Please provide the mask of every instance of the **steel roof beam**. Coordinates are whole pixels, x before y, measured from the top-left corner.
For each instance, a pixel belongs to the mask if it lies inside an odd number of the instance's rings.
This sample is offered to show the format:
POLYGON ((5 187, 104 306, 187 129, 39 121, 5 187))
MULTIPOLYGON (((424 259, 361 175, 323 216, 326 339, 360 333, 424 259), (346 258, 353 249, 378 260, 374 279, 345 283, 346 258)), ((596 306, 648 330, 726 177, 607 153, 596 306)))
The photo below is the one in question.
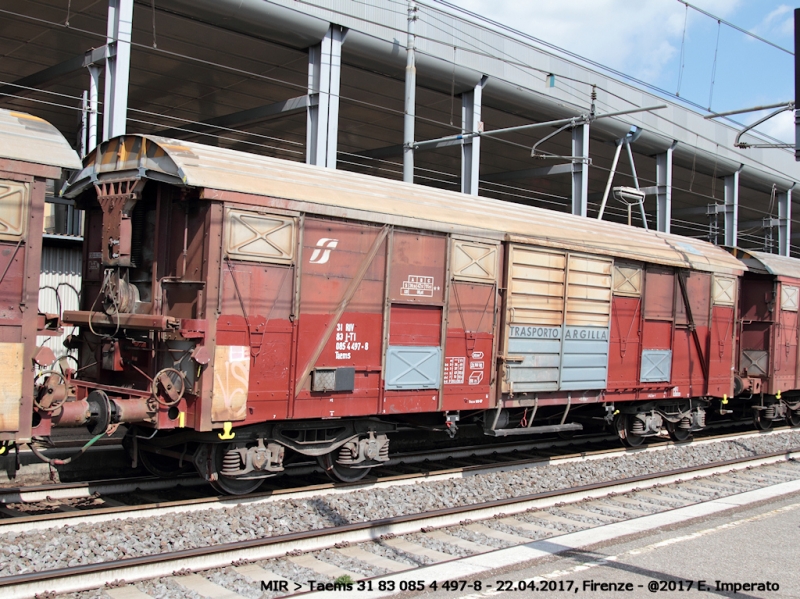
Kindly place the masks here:
POLYGON ((0 88, 0 94, 8 94, 19 95, 36 91, 28 88, 34 88, 62 76, 79 70, 85 67, 105 60, 108 53, 108 46, 104 46, 90 50, 82 55, 75 56, 62 62, 17 80, 0 88))
POLYGON ((537 178, 555 175, 573 173, 573 167, 571 163, 534 168, 497 173, 482 176, 480 180, 496 183, 522 179, 537 178))
MULTIPOLYGON (((404 145, 392 145, 354 153, 354 155, 366 158, 382 159, 403 156, 404 152, 404 145)), ((430 144, 420 147, 415 147, 415 152, 424 152, 455 145, 462 145, 462 140, 451 139, 438 142, 434 144, 430 144)))
POLYGON ((202 122, 165 130, 157 133, 158 135, 178 137, 185 136, 188 131, 200 134, 217 129, 234 129, 297 113, 303 112, 317 101, 316 97, 304 95, 266 105, 260 106, 206 120, 202 122))
POLYGON ((17 80, 0 88, 0 94, 7 94, 20 95, 33 92, 34 90, 24 88, 34 88, 64 75, 78 70, 83 67, 84 55, 78 55, 58 64, 42 70, 17 80))

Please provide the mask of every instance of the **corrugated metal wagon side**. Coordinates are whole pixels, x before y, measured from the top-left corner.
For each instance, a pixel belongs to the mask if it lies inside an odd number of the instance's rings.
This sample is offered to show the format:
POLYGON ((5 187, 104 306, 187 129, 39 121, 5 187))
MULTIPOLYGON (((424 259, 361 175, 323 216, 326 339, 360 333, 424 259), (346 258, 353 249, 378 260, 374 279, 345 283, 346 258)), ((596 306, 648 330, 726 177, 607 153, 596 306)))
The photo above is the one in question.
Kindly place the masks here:
POLYGON ((620 436, 641 438, 688 419, 690 431, 702 426, 703 408, 730 386, 730 348, 712 360, 711 339, 730 315, 711 306, 711 283, 736 280, 745 267, 727 252, 704 243, 541 210, 427 188, 156 137, 126 136, 102 143, 65 189, 86 209, 82 306, 64 314, 64 321, 80 328, 80 376, 70 381, 69 418, 43 418, 41 427, 88 424, 95 431, 123 422, 136 425, 131 439, 145 465, 160 473, 176 472, 189 461, 219 489, 244 493, 283 468, 284 457, 292 453, 314 457, 338 479, 356 480, 388 457, 389 435, 401 427, 453 435, 466 423, 477 434, 504 435, 577 430, 600 414, 621 423, 620 436))
MULTIPOLYGON (((59 180, 63 168, 80 168, 80 162, 77 155, 58 131, 46 121, 30 115, 0 109, 0 363, 4 364, 0 376, 0 441, 3 452, 10 443, 30 442, 34 409, 34 366, 50 367, 55 360, 55 355, 47 346, 37 347, 37 333, 58 329, 58 314, 39 314, 39 294, 45 197, 48 180, 59 180)), ((45 401, 41 406, 49 410, 57 407, 45 401)))
POLYGON ((736 395, 746 416, 750 410, 756 428, 763 430, 771 428, 773 420, 785 419, 791 426, 800 426, 800 354, 797 349, 800 336, 800 323, 798 308, 800 304, 800 263, 795 259, 755 251, 732 249, 734 253, 750 268, 741 281, 740 318, 738 323, 739 349, 735 371, 736 395))

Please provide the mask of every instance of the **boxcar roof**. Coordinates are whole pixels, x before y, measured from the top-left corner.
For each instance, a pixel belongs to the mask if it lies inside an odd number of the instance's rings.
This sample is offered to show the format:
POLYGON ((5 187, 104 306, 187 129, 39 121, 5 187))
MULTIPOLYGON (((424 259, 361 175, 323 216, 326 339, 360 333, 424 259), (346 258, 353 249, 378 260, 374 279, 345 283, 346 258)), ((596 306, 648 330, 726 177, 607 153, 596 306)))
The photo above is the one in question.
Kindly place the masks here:
POLYGON ((734 255, 747 265, 749 270, 759 273, 791 277, 800 279, 800 260, 793 258, 759 251, 747 250, 736 248, 731 250, 734 255))
POLYGON ((151 136, 129 135, 104 142, 85 159, 84 169, 74 175, 63 192, 72 198, 103 177, 140 176, 193 187, 246 193, 345 209, 349 217, 392 218, 416 219, 418 226, 446 230, 453 225, 483 232, 487 236, 628 259, 716 272, 739 273, 747 268, 725 250, 705 242, 686 237, 655 232, 528 206, 343 171, 330 169, 188 142, 151 136))
POLYGON ((62 134, 50 123, 40 118, 24 113, 0 109, 0 158, 4 158, 71 169, 80 169, 82 165, 79 156, 72 148, 62 134))

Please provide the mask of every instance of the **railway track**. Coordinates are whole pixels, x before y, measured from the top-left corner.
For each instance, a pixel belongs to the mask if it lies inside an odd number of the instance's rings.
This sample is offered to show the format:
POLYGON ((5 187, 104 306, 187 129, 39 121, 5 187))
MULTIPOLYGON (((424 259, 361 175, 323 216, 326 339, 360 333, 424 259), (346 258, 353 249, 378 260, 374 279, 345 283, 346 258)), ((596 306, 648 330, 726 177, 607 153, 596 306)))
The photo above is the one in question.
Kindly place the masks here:
MULTIPOLYGON (((705 511, 730 507, 731 503, 713 503, 721 498, 774 486, 781 493, 800 491, 800 464, 794 461, 799 451, 780 452, 599 483, 425 512, 232 543, 18 575, 0 578, 0 594, 11 599, 32 597, 43 592, 63 593, 102 587, 110 597, 137 596, 122 592, 132 587, 121 582, 167 577, 168 586, 187 589, 206 597, 219 596, 219 585, 210 578, 190 573, 223 568, 222 575, 252 580, 255 590, 262 580, 282 584, 286 592, 309 591, 309 580, 327 582, 347 574, 351 580, 369 579, 377 595, 400 589, 401 573, 422 566, 448 562, 579 531, 666 515, 697 504, 706 504, 705 511), (334 564, 326 554, 332 553, 364 565, 359 572, 334 564), (297 580, 284 576, 289 564, 313 579, 297 580), (377 576, 364 575, 379 572, 377 576)), ((599 454, 565 459, 603 459, 599 454)), ((177 506, 162 506, 161 510, 175 510, 177 506)), ((374 484, 390 484, 398 481, 382 481, 374 484)), ((227 499, 228 504, 243 499, 227 499)))
MULTIPOLYGON (((637 493, 693 477, 709 477, 733 470, 738 478, 735 483, 717 480, 711 483, 711 494, 719 497, 721 488, 731 495, 753 483, 754 477, 741 471, 770 464, 787 463, 785 472, 754 476, 762 479, 762 486, 800 479, 800 467, 792 460, 797 453, 782 451, 767 455, 727 460, 716 464, 630 477, 624 480, 592 484, 464 506, 335 526, 329 528, 125 559, 0 578, 0 592, 5 597, 31 597, 44 591, 61 593, 118 584, 120 580, 130 581, 170 576, 176 571, 187 572, 234 566, 226 575, 247 578, 263 570, 262 566, 244 563, 265 560, 287 560, 318 580, 330 580, 333 573, 348 571, 307 553, 334 551, 356 561, 368 560, 375 554, 373 567, 383 574, 458 558, 459 552, 452 554, 431 548, 420 535, 444 545, 459 548, 461 556, 490 551, 512 544, 524 544, 538 539, 531 532, 537 529, 547 537, 559 533, 552 525, 580 530, 609 521, 608 513, 586 516, 586 509, 560 505, 605 498, 620 512, 630 512, 617 521, 649 510, 625 505, 625 499, 609 498, 612 494, 637 493), (353 545, 381 538, 381 548, 390 548, 390 557, 353 545), (514 521, 527 513, 528 525, 514 521)), ((350 493, 358 488, 414 484, 410 475, 350 486, 342 485, 260 497, 212 498, 195 503, 177 502, 173 504, 71 514, 56 518, 10 521, 0 526, 0 533, 85 523, 101 527, 103 521, 124 517, 154 517, 172 514, 182 518, 193 511, 272 502, 284 499, 350 493)), ((656 452, 667 450, 670 446, 662 444, 643 449, 594 453, 553 458, 551 464, 603 459, 613 454, 656 452)), ((707 500, 697 488, 687 492, 685 487, 694 483, 683 483, 682 490, 666 493, 670 501, 664 501, 654 510, 661 513, 678 507, 668 505, 677 492, 681 507, 707 500)), ((428 482, 477 476, 490 468, 472 467, 425 477, 428 482)), ((174 584, 203 584, 198 575, 174 578, 174 584)), ((278 581, 288 577, 266 570, 261 579, 278 581)), ((521 469, 524 464, 516 463, 493 467, 497 469, 521 469)), ((373 572, 362 569, 354 573, 359 579, 373 572)), ((105 593, 115 597, 114 588, 107 588, 105 593)), ((719 440, 705 440, 697 444, 713 444, 719 440)), ((281 570, 282 566, 270 562, 270 568, 281 570)))
MULTIPOLYGON (((224 500, 203 480, 192 474, 169 479, 151 477, 42 485, 0 489, 0 526, 12 520, 27 524, 36 520, 56 522, 71 519, 78 510, 85 516, 125 513, 126 508, 136 511, 153 509, 154 505, 169 502, 175 505, 204 505, 224 500), (153 493, 162 493, 163 497, 155 499, 153 493)), ((376 468, 366 483, 427 477, 436 473, 450 474, 503 466, 522 465, 561 458, 566 459, 586 455, 613 455, 626 452, 613 435, 587 435, 572 439, 554 439, 531 442, 482 445, 441 450, 408 452, 395 456, 381 468, 376 468), (576 446, 600 448, 589 451, 575 452, 576 446)), ((270 479, 255 496, 284 496, 308 490, 312 493, 331 488, 361 488, 360 484, 332 483, 317 465, 309 462, 294 465, 288 468, 285 476, 270 479), (295 480, 303 476, 303 485, 298 487, 295 480)), ((666 440, 653 440, 646 447, 670 446, 676 443, 666 440)), ((741 433, 727 433, 707 437, 704 441, 734 437, 741 433)))

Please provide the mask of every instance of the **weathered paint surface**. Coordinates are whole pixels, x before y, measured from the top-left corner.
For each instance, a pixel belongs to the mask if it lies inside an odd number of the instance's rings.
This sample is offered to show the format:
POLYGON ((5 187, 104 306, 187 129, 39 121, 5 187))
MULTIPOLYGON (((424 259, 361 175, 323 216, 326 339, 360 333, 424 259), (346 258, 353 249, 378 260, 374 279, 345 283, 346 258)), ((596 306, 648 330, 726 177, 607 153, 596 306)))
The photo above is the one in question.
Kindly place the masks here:
POLYGON ((675 235, 648 233, 638 228, 578 217, 518 204, 510 208, 507 202, 475 196, 466 204, 462 194, 421 186, 405 185, 384 179, 337 170, 319 168, 295 162, 152 136, 129 135, 113 139, 100 145, 87 159, 85 168, 74 179, 68 194, 77 193, 90 185, 93 175, 143 167, 204 191, 203 199, 234 201, 232 194, 240 201, 259 206, 313 205, 318 212, 330 209, 348 218, 366 214, 375 222, 391 222, 402 217, 411 227, 444 231, 457 227, 474 231, 484 231, 486 236, 542 246, 716 272, 741 273, 742 264, 721 248, 689 238, 675 235))

